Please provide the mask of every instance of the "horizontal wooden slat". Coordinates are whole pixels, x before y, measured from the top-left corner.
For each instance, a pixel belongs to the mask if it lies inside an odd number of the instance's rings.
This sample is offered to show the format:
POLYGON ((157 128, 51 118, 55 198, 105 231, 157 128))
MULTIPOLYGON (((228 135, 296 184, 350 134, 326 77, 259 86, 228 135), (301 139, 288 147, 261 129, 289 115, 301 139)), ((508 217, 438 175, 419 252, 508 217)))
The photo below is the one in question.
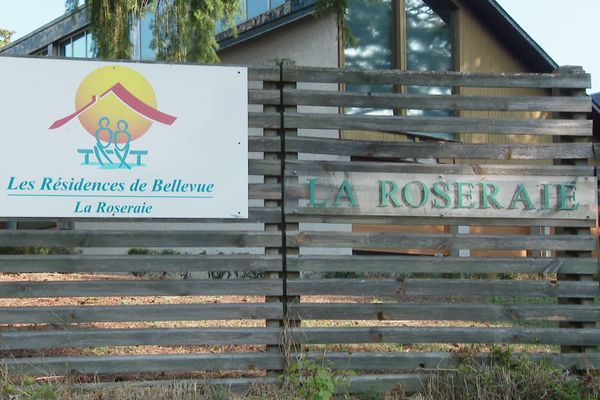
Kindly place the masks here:
MULTIPOLYGON (((475 133, 533 135, 573 136, 592 136, 592 121, 584 120, 544 120, 522 119, 494 119, 451 117, 383 116, 331 114, 303 113, 285 113, 284 118, 284 124, 285 128, 330 129, 342 129, 395 132, 400 133, 412 132, 419 133, 475 133)), ((262 126, 276 128, 279 122, 274 125, 276 113, 265 113, 259 118, 254 116, 251 118, 262 126)))
POLYGON ((597 282, 589 281, 562 281, 556 282, 542 281, 488 280, 470 279, 416 279, 408 278, 402 280, 380 279, 334 279, 292 280, 288 281, 288 294, 293 295, 326 295, 395 297, 402 296, 441 296, 464 297, 485 297, 489 296, 508 297, 565 297, 582 298, 597 297, 600 293, 597 282))
POLYGON ((280 175, 281 171, 281 165, 280 161, 275 160, 264 160, 250 159, 248 162, 248 175, 261 175, 276 176, 280 175))
POLYGON ((587 220, 567 219, 532 218, 479 218, 457 217, 426 217, 393 215, 379 216, 372 216, 358 215, 348 208, 328 209, 324 212, 316 207, 298 207, 297 204, 286 204, 287 213, 286 222, 312 222, 342 224, 398 225, 440 225, 455 226, 459 225, 490 226, 524 226, 537 227, 541 226, 556 227, 596 227, 596 221, 591 219, 587 220))
POLYGON ((280 70, 279 66, 274 65, 272 66, 252 66, 248 67, 248 81, 278 81, 280 78, 280 70))
MULTIPOLYGON (((365 352, 354 352, 350 353, 338 352, 328 352, 324 353, 304 353, 304 357, 318 360, 320 357, 332 363, 335 369, 348 370, 362 369, 371 370, 429 370, 457 368, 463 361, 455 353, 437 352, 385 352, 381 353, 365 352)), ((600 368, 600 354, 589 353, 585 354, 527 353, 515 353, 531 360, 539 361, 544 360, 559 368, 585 370, 589 368, 600 368)), ((473 355, 474 361, 484 363, 489 362, 495 358, 487 352, 473 355)))
POLYGON ((558 273, 567 274, 595 274, 597 270, 597 258, 533 258, 515 257, 511 258, 493 257, 426 257, 383 255, 370 256, 366 255, 338 256, 304 256, 288 257, 288 271, 336 272, 367 273, 396 273, 400 274, 423 273, 535 273, 554 274, 558 273))
POLYGON ((101 231, 95 230, 70 230, 48 231, 26 230, 1 230, 0 235, 0 247, 21 247, 25 246, 44 247, 228 247, 258 247, 263 246, 276 247, 281 245, 281 236, 277 233, 254 231, 186 231, 142 230, 138 231, 126 230, 101 231))
MULTIPOLYGON (((231 218, 161 218, 158 220, 155 218, 145 218, 141 217, 134 220, 137 222, 160 222, 194 223, 200 222, 213 223, 232 223, 232 224, 253 222, 274 223, 279 222, 281 217, 281 210, 277 208, 249 207, 249 219, 231 218)), ((13 218, 0 218, 0 222, 10 221, 17 222, 46 222, 50 224, 56 224, 60 222, 98 222, 98 218, 87 218, 83 217, 71 218, 43 218, 39 217, 31 218, 13 218)), ((260 193, 264 191, 260 187, 260 185, 255 186, 251 185, 249 189, 256 196, 260 196, 260 193)), ((110 217, 110 222, 131 222, 131 218, 110 217)))
POLYGON ((287 244, 291 247, 356 247, 366 249, 413 249, 417 248, 426 249, 446 249, 450 248, 471 249, 528 250, 542 249, 547 250, 586 250, 591 251, 596 249, 597 237, 590 235, 490 235, 438 234, 423 234, 364 232, 303 232, 287 234, 287 244))
POLYGON ((249 199, 263 199, 267 200, 272 199, 281 199, 281 184, 266 184, 262 183, 260 184, 249 184, 248 193, 249 199))
MULTIPOLYGON (((323 280, 288 280, 288 292, 292 295, 337 295, 360 296, 432 296, 437 295, 471 297, 487 296, 566 297, 596 297, 599 293, 598 284, 592 281, 561 281, 557 283, 546 281, 476 280, 426 279, 406 279, 401 281, 385 279, 371 280, 327 279, 323 280)), ((173 281, 163 280, 97 280, 95 281, 47 281, 43 282, 23 281, 0 282, 0 298, 71 297, 95 296, 100 297, 127 296, 247 295, 259 295, 276 296, 282 293, 282 282, 278 280, 182 280, 173 281)))
POLYGON ((248 126, 252 128, 267 128, 278 129, 281 124, 280 114, 272 112, 248 112, 248 126))
POLYGON ((427 217, 398 215, 374 216, 357 215, 351 208, 327 209, 326 213, 316 207, 298 207, 297 204, 286 204, 286 222, 306 222, 356 224, 387 225, 437 225, 458 226, 462 225, 514 227, 518 226, 537 227, 595 227, 596 221, 591 219, 586 220, 537 218, 525 218, 521 219, 515 218, 482 218, 460 217, 427 217))
MULTIPOLYGON (((32 375, 54 375, 58 376, 75 373, 82 374, 119 374, 130 373, 198 371, 212 371, 254 369, 283 369, 283 360, 280 354, 272 353, 266 353, 251 352, 247 353, 185 354, 170 355, 112 356, 99 357, 95 356, 55 357, 15 358, 6 359, 6 367, 13 372, 32 375)), ((128 384, 120 382, 123 386, 128 384)))
MULTIPOLYGON (((591 112, 591 99, 587 97, 529 96, 480 96, 458 95, 421 95, 394 93, 385 93, 369 92, 365 93, 351 92, 341 92, 329 90, 309 90, 283 89, 283 104, 288 105, 302 105, 336 107, 351 107, 393 109, 401 108, 408 109, 467 110, 496 111, 533 111, 556 112, 591 112)), ((279 105, 281 101, 281 93, 277 90, 256 90, 249 90, 249 103, 258 104, 279 105)))
MULTIPOLYGON (((109 329, 33 331, 29 330, 11 331, 1 331, 0 336, 0 347, 6 350, 29 350, 34 349, 94 347, 105 346, 166 345, 280 344, 282 330, 277 328, 170 328, 168 329, 109 329)), ((595 346, 600 344, 600 337, 596 329, 536 328, 423 328, 368 327, 364 328, 292 328, 288 332, 294 343, 302 344, 365 343, 394 343, 401 344, 424 343, 530 343, 554 345, 584 345, 595 346)))
POLYGON ((229 345, 252 344, 279 344, 281 337, 281 329, 277 328, 159 328, 154 329, 84 329, 62 330, 10 330, 0 331, 0 349, 7 350, 13 350, 22 349, 26 350, 48 348, 74 348, 103 346, 164 345, 229 345))
POLYGON ((0 255, 0 272, 8 273, 49 272, 77 273, 98 272, 110 273, 119 272, 189 272, 212 271, 216 272, 235 271, 245 271, 249 272, 262 271, 281 271, 282 256, 247 255, 203 255, 138 255, 120 256, 88 255, 0 255))
MULTIPOLYGON (((217 354, 181 354, 118 356, 86 356, 11 358, 3 361, 11 372, 32 375, 63 375, 75 372, 85 374, 119 374, 141 372, 218 370, 249 368, 257 369, 261 368, 278 369, 283 368, 283 357, 275 353, 221 353, 217 354)), ((334 369, 345 370, 424 370, 449 369, 458 367, 462 361, 455 354, 443 352, 334 352, 318 353, 310 352, 299 354, 291 354, 292 360, 300 358, 331 362, 334 369)), ((582 354, 518 353, 531 360, 546 360, 555 366, 567 369, 585 370, 589 368, 600 368, 600 355, 592 353, 582 354)), ((155 386, 158 381, 137 381, 128 383, 118 382, 135 388, 144 385, 155 386)), ((493 358, 487 352, 474 355, 475 360, 479 362, 488 362, 493 358)))
POLYGON ((289 330, 294 343, 303 344, 377 343, 413 344, 418 343, 495 343, 499 344, 518 343, 531 343, 553 345, 583 345, 596 346, 600 344, 600 336, 596 329, 537 328, 479 328, 445 327, 425 328, 368 327, 364 328, 297 328, 289 330))
POLYGON ((281 304, 268 303, 212 304, 170 304, 148 305, 100 306, 68 306, 46 307, 0 307, 0 324, 63 324, 101 322, 127 322, 216 320, 253 319, 282 319, 283 310, 281 304))
POLYGON ((359 161, 286 161, 286 175, 307 175, 312 176, 327 175, 334 171, 345 172, 365 172, 431 174, 491 175, 519 175, 562 176, 566 177, 581 176, 588 176, 592 179, 594 172, 594 166, 542 165, 484 165, 478 164, 474 165, 456 164, 427 164, 359 161))
POLYGON ((289 318, 303 320, 311 319, 340 320, 450 320, 477 321, 593 321, 600 320, 600 305, 533 305, 513 304, 509 305, 460 303, 446 304, 391 304, 387 303, 365 304, 342 304, 302 303, 290 305, 289 318))
MULTIPOLYGON (((301 137, 286 137, 286 149, 291 152, 385 158, 448 158, 502 160, 573 159, 594 158, 593 147, 591 143, 537 144, 533 146, 529 144, 475 144, 444 142, 429 143, 423 142, 391 142, 347 140, 301 137)), ((269 137, 249 137, 249 143, 250 151, 279 151, 280 147, 279 138, 269 137)))
POLYGON ((282 281, 273 279, 258 280, 230 280, 105 280, 83 281, 22 281, 0 282, 0 298, 68 297, 87 297, 91 296, 100 297, 129 296, 179 296, 202 295, 210 296, 227 295, 282 295, 282 281))
POLYGON ((296 67, 288 67, 283 70, 283 81, 302 82, 342 83, 375 84, 398 85, 465 87, 497 87, 520 88, 591 88, 591 77, 588 73, 565 74, 517 73, 484 73, 462 72, 431 72, 388 70, 343 69, 333 68, 296 67))
MULTIPOLYGON (((377 303, 373 304, 323 303, 302 303, 289 305, 289 319, 299 320, 429 320, 502 321, 592 321, 600 319, 600 306, 592 305, 532 305, 514 304, 508 305, 486 304, 403 304, 377 303)), ((114 306, 70 306, 48 307, 0 307, 0 324, 64 324, 102 322, 184 321, 202 320, 253 319, 282 319, 282 305, 273 303, 244 303, 240 304, 177 304, 114 306)))

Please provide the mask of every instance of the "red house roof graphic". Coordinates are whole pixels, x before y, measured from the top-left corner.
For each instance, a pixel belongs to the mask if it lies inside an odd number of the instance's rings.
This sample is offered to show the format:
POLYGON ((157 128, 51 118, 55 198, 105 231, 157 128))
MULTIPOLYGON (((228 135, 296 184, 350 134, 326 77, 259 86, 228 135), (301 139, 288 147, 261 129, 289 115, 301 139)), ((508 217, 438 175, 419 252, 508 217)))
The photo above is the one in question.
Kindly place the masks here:
POLYGON ((117 83, 110 88, 98 97, 93 95, 91 101, 81 108, 69 115, 54 122, 49 128, 51 130, 61 127, 90 108, 98 101, 110 93, 114 94, 118 99, 138 113, 154 121, 168 125, 172 125, 177 118, 162 112, 156 109, 140 100, 130 92, 120 83, 117 83))

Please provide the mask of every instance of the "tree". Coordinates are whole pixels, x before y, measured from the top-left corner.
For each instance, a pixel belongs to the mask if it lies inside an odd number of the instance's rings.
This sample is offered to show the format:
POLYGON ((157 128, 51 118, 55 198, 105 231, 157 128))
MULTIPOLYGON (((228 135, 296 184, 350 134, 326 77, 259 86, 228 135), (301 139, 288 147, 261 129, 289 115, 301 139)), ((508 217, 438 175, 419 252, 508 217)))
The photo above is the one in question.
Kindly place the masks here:
MULTIPOLYGON (((96 54, 101 58, 131 59, 130 25, 132 20, 139 19, 148 12, 154 12, 154 21, 153 25, 154 35, 152 46, 156 51, 157 59, 176 62, 218 62, 217 50, 219 46, 215 37, 215 28, 218 20, 232 28, 235 35, 235 17, 241 14, 241 0, 85 0, 90 20, 90 29, 95 41, 96 54)), ((337 13, 341 28, 345 26, 345 13, 347 6, 347 0, 317 0, 318 10, 323 11, 330 9, 337 13)), ((66 0, 66 9, 73 12, 79 7, 80 0, 66 0)))
MULTIPOLYGON (((139 19, 147 12, 154 12, 154 38, 152 45, 157 54, 157 59, 178 62, 218 62, 216 52, 218 46, 214 34, 217 21, 221 21, 230 26, 235 26, 234 18, 241 12, 241 0, 85 0, 90 20, 90 29, 95 41, 97 55, 101 58, 110 58, 127 59, 131 57, 130 21, 139 19)), ((66 0, 67 10, 74 11, 78 6, 79 0, 66 0)))
POLYGON ((1 48, 7 45, 11 42, 12 35, 16 32, 1 28, 0 29, 0 48, 1 48))

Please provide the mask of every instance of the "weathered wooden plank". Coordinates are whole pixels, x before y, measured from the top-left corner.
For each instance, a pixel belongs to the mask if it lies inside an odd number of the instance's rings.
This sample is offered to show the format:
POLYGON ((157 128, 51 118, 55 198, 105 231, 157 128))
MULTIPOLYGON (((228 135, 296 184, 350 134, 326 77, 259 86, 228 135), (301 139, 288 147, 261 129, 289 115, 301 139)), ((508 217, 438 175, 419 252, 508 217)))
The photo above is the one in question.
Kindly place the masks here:
MULTIPOLYGON (((515 119, 494 119, 451 117, 383 116, 336 114, 299 113, 286 113, 284 123, 286 128, 335 129, 343 129, 392 132, 403 133, 409 132, 422 133, 472 133, 546 135, 559 136, 592 136, 592 121, 584 120, 549 120, 515 119)), ((252 126, 275 127, 275 117, 279 114, 265 114, 260 117, 252 117, 252 126)))
POLYGON ((57 330, 10 330, 0 331, 0 348, 4 350, 55 348, 73 348, 107 346, 164 345, 216 345, 257 344, 279 344, 282 332, 279 328, 155 328, 151 329, 91 329, 57 330))
POLYGON ((276 233, 256 231, 181 231, 147 230, 143 231, 119 230, 104 231, 88 230, 70 230, 48 231, 24 230, 2 230, 0 234, 0 247, 20 247, 24 246, 41 247, 189 247, 253 247, 270 246, 275 247, 281 244, 280 235, 276 233))
POLYGON ((532 281, 461 279, 417 279, 408 278, 400 280, 382 279, 326 279, 304 280, 289 280, 288 285, 288 292, 292 295, 330 295, 394 297, 403 296, 445 296, 468 297, 486 297, 490 296, 507 297, 517 296, 524 297, 573 297, 582 298, 599 296, 600 290, 597 283, 588 281, 565 281, 556 283, 549 281, 532 281))
POLYGON ((370 256, 366 255, 338 256, 314 256, 305 255, 297 257, 288 257, 288 269, 295 271, 371 273, 394 273, 401 274, 424 273, 459 273, 463 274, 478 273, 535 273, 554 274, 558 273, 573 274, 594 274, 597 270, 597 258, 559 258, 551 257, 547 258, 515 257, 425 257, 384 255, 370 256))
POLYGON ((364 232, 310 232, 305 231, 298 233, 290 233, 287 237, 288 246, 295 247, 355 247, 367 249, 401 249, 428 248, 437 249, 458 248, 473 249, 532 250, 536 249, 555 250, 595 250, 597 243, 597 238, 592 235, 553 235, 549 236, 541 235, 470 235, 442 233, 438 234, 423 234, 364 232))
POLYGON ((248 66, 248 81, 278 81, 280 78, 280 68, 275 65, 271 66, 248 66))
POLYGON ((282 356, 275 353, 267 353, 250 352, 244 353, 193 354, 126 356, 107 356, 101 357, 93 356, 55 357, 16 358, 3 360, 7 368, 14 373, 33 375, 59 376, 69 374, 114 374, 177 371, 212 371, 253 369, 272 369, 281 368, 283 363, 282 356))
POLYGON ((422 328, 370 327, 364 328, 294 328, 289 331, 295 343, 304 344, 362 343, 391 343, 402 344, 425 343, 497 343, 501 344, 516 343, 531 343, 553 345, 563 344, 584 345, 591 345, 595 346, 600 344, 600 336, 596 329, 529 328, 476 328, 448 327, 422 328))
POLYGON ((248 126, 252 128, 265 128, 276 129, 280 128, 281 121, 280 118, 280 114, 273 112, 248 112, 248 126))
MULTIPOLYGON (((254 369, 265 368, 277 369, 282 367, 283 360, 281 356, 275 353, 253 353, 182 354, 119 356, 83 356, 14 358, 5 359, 4 363, 11 372, 35 376, 42 375, 64 375, 72 373, 87 374, 119 374, 141 372, 217 370, 250 368, 254 369)), ((291 354, 292 359, 304 358, 314 360, 324 360, 332 363, 333 369, 346 370, 421 370, 452 369, 460 366, 461 360, 451 353, 441 352, 335 352, 317 353, 291 354)), ((545 360, 560 368, 585 370, 600 368, 600 355, 592 353, 585 354, 527 353, 516 353, 532 360, 545 360)), ((135 381, 131 382, 119 382, 120 385, 145 386, 153 386, 168 381, 135 381)), ((481 353, 473 356, 476 361, 483 363, 493 360, 489 353, 481 353)), ((202 380, 201 384, 208 383, 202 380)))
MULTIPOLYGON (((311 212, 315 208, 320 215, 340 215, 340 209, 346 209, 347 215, 365 216, 446 217, 464 218, 553 219, 595 221, 597 217, 598 186, 596 177, 582 176, 566 173, 562 176, 530 175, 527 168, 522 174, 514 173, 507 175, 472 175, 423 172, 424 173, 405 172, 401 169, 395 172, 385 164, 365 163, 359 168, 334 166, 328 169, 326 163, 310 162, 311 166, 304 167, 305 163, 294 163, 292 173, 310 176, 310 182, 304 183, 304 192, 297 198, 295 193, 286 193, 286 201, 305 200, 302 207, 286 206, 286 211, 294 213, 311 212), (494 193, 494 205, 490 206, 488 196, 492 188, 494 193), (519 193, 525 193, 527 200, 517 202, 519 193), (571 200, 565 199, 568 191, 571 200)), ((501 169, 505 174, 510 170, 501 169)))
MULTIPOLYGON (((383 304, 313 303, 302 303, 289 305, 289 318, 300 320, 452 320, 479 321, 584 321, 600 319, 600 306, 592 305, 531 305, 459 304, 383 304)), ((64 324, 102 322, 184 321, 202 320, 251 319, 282 319, 282 308, 280 304, 260 303, 244 303, 240 304, 180 304, 117 306, 84 306, 34 307, 0 307, 0 324, 64 324)))
POLYGON ((257 199, 274 200, 281 199, 281 185, 272 183, 263 183, 259 184, 249 184, 248 189, 248 193, 249 199, 257 199))
POLYGON ((595 227, 595 220, 556 219, 542 218, 487 218, 453 217, 448 216, 440 217, 426 217, 399 215, 373 216, 359 215, 350 208, 328 209, 326 213, 315 207, 300 207, 296 206, 286 206, 286 220, 290 222, 308 222, 329 223, 387 225, 395 224, 402 225, 447 225, 454 226, 461 225, 513 227, 522 226, 537 227, 541 226, 550 227, 595 227))
POLYGON ((285 81, 302 82, 349 83, 395 85, 478 87, 538 88, 591 88, 591 78, 589 74, 509 73, 440 72, 432 72, 389 70, 376 70, 300 67, 288 67, 283 70, 283 77, 285 81))
MULTIPOLYGON (((533 146, 529 144, 475 144, 444 142, 391 142, 369 141, 300 137, 288 137, 286 141, 286 148, 290 151, 306 153, 343 155, 350 156, 385 158, 446 158, 504 160, 518 160, 587 159, 594 158, 593 146, 589 143, 573 143, 539 144, 533 146)), ((280 147, 279 138, 263 137, 249 137, 249 151, 278 151, 280 147)))
POLYGON ((276 176, 281 174, 281 163, 276 160, 266 160, 250 159, 248 162, 248 175, 271 175, 276 176))
POLYGON ((385 303, 365 304, 331 303, 326 304, 318 303, 303 303, 290 305, 289 318, 304 320, 429 320, 495 321, 577 321, 600 320, 600 305, 532 305, 514 304, 508 305, 486 304, 462 304, 458 303, 446 304, 393 304, 385 303))
MULTIPOLYGON (((463 361, 453 353, 441 352, 354 352, 350 353, 338 352, 315 353, 311 352, 300 355, 307 358, 316 360, 323 359, 331 362, 334 369, 349 370, 425 370, 448 369, 457 368, 463 361)), ((568 369, 577 369, 581 370, 594 369, 600 367, 600 354, 590 353, 586 354, 528 353, 518 353, 514 354, 538 361, 545 360, 557 367, 568 369)), ((486 363, 492 362, 495 358, 490 353, 481 353, 473 355, 475 362, 486 363)), ((299 355, 293 355, 296 359, 299 355)))
POLYGON ((201 295, 213 296, 220 295, 280 295, 282 291, 282 282, 277 280, 145 280, 97 280, 93 281, 24 281, 0 282, 0 298, 68 297, 86 297, 91 296, 102 297, 125 296, 178 296, 201 295))
POLYGON ((102 322, 127 322, 216 320, 255 319, 283 319, 283 313, 281 305, 272 303, 211 304, 167 304, 145 305, 105 306, 68 306, 46 307, 0 307, 0 324, 64 324, 102 322))
MULTIPOLYGON (((276 208, 268 209, 261 207, 249 207, 249 215, 248 219, 216 218, 161 218, 158 220, 155 218, 136 218, 136 222, 158 222, 163 223, 167 222, 188 223, 196 223, 200 222, 213 223, 231 223, 233 224, 253 222, 279 222, 281 218, 281 210, 276 208)), ((60 220, 56 218, 28 218, 0 218, 0 222, 5 222, 9 221, 16 222, 47 222, 50 224, 56 224, 60 220)), ((69 223, 76 222, 97 222, 99 218, 91 218, 61 218, 60 221, 69 223)), ((110 222, 131 222, 131 218, 110 217, 110 222)), ((262 193, 258 186, 253 186, 249 189, 258 196, 256 193, 262 193)))
POLYGON ((548 165, 511 165, 503 164, 499 165, 481 164, 470 165, 462 164, 428 164, 360 161, 286 161, 286 175, 292 176, 301 175, 320 176, 329 175, 333 172, 391 173, 422 174, 437 174, 484 175, 513 175, 580 177, 594 177, 594 166, 574 166, 562 165, 558 166, 548 165))
MULTIPOLYGON (((487 296, 562 297, 595 297, 600 293, 596 282, 577 281, 555 283, 547 281, 472 280, 430 279, 405 279, 400 281, 387 279, 367 280, 326 279, 324 280, 293 280, 288 282, 289 295, 337 295, 360 296, 428 296, 435 295, 471 297, 487 296)), ((179 280, 175 281, 159 280, 103 280, 99 281, 50 281, 42 282, 22 281, 0 282, 0 298, 71 297, 93 296, 100 297, 127 296, 177 296, 200 295, 269 295, 276 296, 282 293, 282 282, 278 280, 179 280)))
POLYGON ((245 255, 166 255, 162 256, 146 255, 113 256, 95 255, 0 255, 0 272, 9 273, 46 272, 78 273, 99 272, 109 273, 114 272, 190 272, 213 271, 217 272, 234 271, 254 272, 261 271, 277 271, 281 269, 282 261, 281 256, 245 255))
MULTIPOLYGON (((513 111, 575 112, 591 112, 591 98, 585 98, 538 96, 481 96, 459 95, 423 95, 392 93, 362 92, 341 92, 329 90, 308 90, 286 89, 283 92, 283 101, 285 105, 303 105, 333 107, 350 107, 392 109, 402 108, 407 109, 427 109, 450 110, 513 111)), ((250 89, 248 98, 250 104, 262 104, 279 105, 281 100, 279 90, 264 90, 250 89)))

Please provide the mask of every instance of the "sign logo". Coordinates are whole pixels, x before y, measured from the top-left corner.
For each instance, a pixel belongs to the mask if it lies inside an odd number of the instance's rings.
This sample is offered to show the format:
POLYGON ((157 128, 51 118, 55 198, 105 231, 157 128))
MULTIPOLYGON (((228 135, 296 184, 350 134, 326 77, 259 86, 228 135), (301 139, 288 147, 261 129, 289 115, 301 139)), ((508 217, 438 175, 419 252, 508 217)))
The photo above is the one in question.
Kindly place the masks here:
POLYGON ((78 149, 77 151, 84 156, 83 164, 108 169, 118 169, 144 166, 143 157, 148 154, 148 150, 132 149, 132 143, 146 133, 155 121, 171 126, 177 118, 157 110, 156 95, 150 83, 138 72, 125 66, 106 66, 93 71, 82 80, 75 97, 75 112, 52 123, 48 130, 60 128, 77 117, 83 127, 96 141, 92 149, 78 149))

